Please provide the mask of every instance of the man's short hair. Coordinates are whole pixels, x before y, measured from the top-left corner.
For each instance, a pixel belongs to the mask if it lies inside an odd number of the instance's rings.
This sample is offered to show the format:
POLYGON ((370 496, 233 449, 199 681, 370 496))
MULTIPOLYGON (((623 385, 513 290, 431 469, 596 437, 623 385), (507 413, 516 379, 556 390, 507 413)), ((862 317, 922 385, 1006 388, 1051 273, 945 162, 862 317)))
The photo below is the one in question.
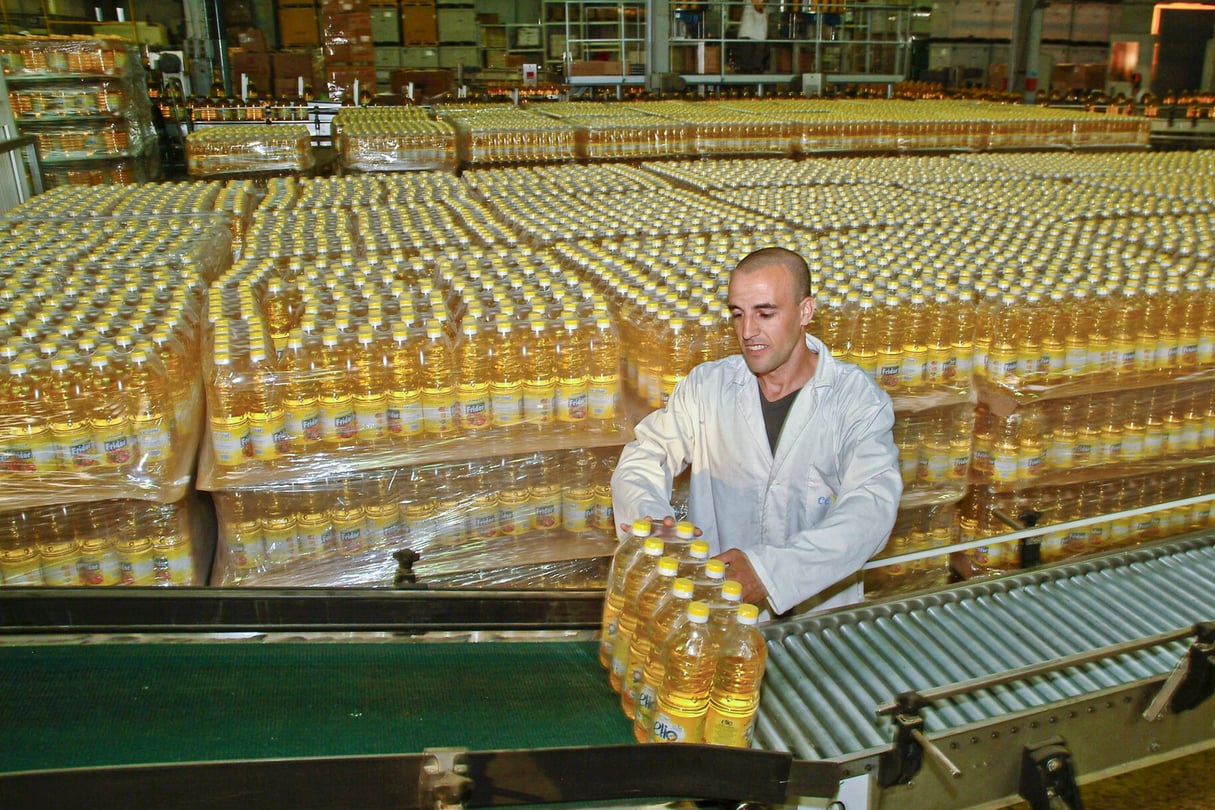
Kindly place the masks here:
POLYGON ((734 268, 734 272, 747 272, 773 265, 779 265, 792 274, 795 285, 795 292, 799 301, 812 295, 812 282, 810 270, 806 262, 797 252, 781 247, 766 247, 752 252, 742 259, 734 268))

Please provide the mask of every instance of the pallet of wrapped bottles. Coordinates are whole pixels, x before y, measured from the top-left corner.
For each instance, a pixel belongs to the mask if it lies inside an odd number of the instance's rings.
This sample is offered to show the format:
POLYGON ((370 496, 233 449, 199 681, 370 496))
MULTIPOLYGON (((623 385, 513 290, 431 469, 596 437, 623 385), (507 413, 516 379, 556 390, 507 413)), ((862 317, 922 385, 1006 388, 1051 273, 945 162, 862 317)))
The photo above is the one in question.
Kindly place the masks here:
POLYGON ((0 36, 0 55, 9 91, 9 102, 21 133, 35 137, 47 188, 65 184, 93 184, 99 182, 135 182, 155 177, 159 167, 158 148, 142 65, 133 43, 118 38, 70 36, 0 36))
POLYGON ((272 184, 253 224, 249 244, 261 246, 244 257, 209 290, 203 359, 210 418, 199 470, 200 487, 216 489, 400 465, 400 460, 435 461, 475 457, 486 440, 509 452, 620 444, 630 436, 619 406, 619 337, 605 299, 575 275, 565 274, 554 256, 508 241, 473 214, 474 198, 448 199, 440 206, 379 204, 380 200, 426 199, 440 187, 451 190, 460 182, 449 175, 423 174, 272 184), (465 246, 473 239, 499 243, 493 254, 472 255, 465 246), (467 204, 459 220, 443 213, 467 204))
POLYGON ((205 288, 232 259, 228 224, 223 214, 200 214, 219 191, 167 186, 160 190, 165 197, 177 196, 189 215, 150 215, 120 204, 122 196, 107 189, 67 188, 40 196, 0 224, 9 251, 5 258, 0 305, 5 311, 2 373, 0 377, 0 454, 3 458, 0 509, 108 498, 137 498, 170 503, 181 499, 191 479, 202 416, 197 342, 205 288))
POLYGON ((194 493, 173 503, 154 503, 132 500, 112 500, 41 506, 0 512, 0 586, 203 586, 214 554, 210 512, 202 507, 194 493))
POLYGON ((866 598, 880 598, 908 592, 928 589, 947 583, 950 577, 949 546, 958 542, 955 502, 910 507, 901 506, 890 536, 884 548, 872 559, 876 562, 917 552, 940 550, 938 554, 925 554, 905 562, 896 562, 866 569, 863 574, 866 598))
POLYGON ((213 584, 278 585, 390 586, 396 577, 430 587, 465 586, 575 588, 600 586, 605 561, 616 544, 612 521, 610 479, 617 451, 572 449, 371 471, 348 476, 215 492, 219 537, 213 584))
POLYGON ((189 176, 199 178, 231 174, 278 172, 305 172, 315 167, 316 163, 313 151, 311 134, 307 126, 300 124, 260 125, 238 125, 209 127, 193 131, 187 136, 185 149, 189 176))
POLYGON ((496 104, 450 104, 436 105, 433 109, 437 119, 448 122, 455 128, 457 155, 464 165, 553 162, 571 161, 577 157, 575 145, 575 127, 564 122, 523 109, 496 104))
POLYGON ((1215 493, 1215 471, 1210 462, 1177 468, 1165 473, 1118 475, 1077 483, 1046 485, 1007 493, 976 485, 958 506, 959 541, 968 542, 1010 533, 1015 530, 1008 519, 1027 528, 1080 523, 1029 538, 993 543, 964 553, 965 561, 954 560, 953 565, 966 567, 968 576, 1000 573, 1126 547, 1209 528, 1215 521, 1211 500, 1144 512, 1145 507, 1215 493))
POLYGON ((424 109, 413 107, 360 107, 343 109, 333 120, 334 138, 342 168, 346 170, 371 171, 408 171, 428 169, 454 171, 457 165, 455 131, 448 122, 432 119, 424 109))

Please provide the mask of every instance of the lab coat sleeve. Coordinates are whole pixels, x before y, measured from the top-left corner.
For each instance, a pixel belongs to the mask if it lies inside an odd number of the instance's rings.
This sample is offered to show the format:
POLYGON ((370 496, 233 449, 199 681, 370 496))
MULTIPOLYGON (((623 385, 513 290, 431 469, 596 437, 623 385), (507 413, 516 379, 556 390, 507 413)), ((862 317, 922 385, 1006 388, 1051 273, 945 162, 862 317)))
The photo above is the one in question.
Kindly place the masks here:
POLYGON ((674 479, 690 464, 695 425, 698 421, 696 399, 692 392, 697 386, 695 369, 693 374, 678 383, 664 407, 647 415, 634 429, 635 438, 623 448, 611 480, 614 519, 618 534, 620 525, 629 525, 636 519, 647 516, 656 519, 672 514, 670 499, 674 479))
POLYGON ((872 404, 852 411, 842 429, 838 446, 841 485, 835 501, 824 517, 815 526, 792 535, 784 545, 765 545, 745 549, 748 558, 768 592, 768 600, 775 614, 783 613, 857 572, 863 564, 883 547, 895 520, 902 489, 897 450, 891 433, 894 417, 889 399, 870 398, 872 404))

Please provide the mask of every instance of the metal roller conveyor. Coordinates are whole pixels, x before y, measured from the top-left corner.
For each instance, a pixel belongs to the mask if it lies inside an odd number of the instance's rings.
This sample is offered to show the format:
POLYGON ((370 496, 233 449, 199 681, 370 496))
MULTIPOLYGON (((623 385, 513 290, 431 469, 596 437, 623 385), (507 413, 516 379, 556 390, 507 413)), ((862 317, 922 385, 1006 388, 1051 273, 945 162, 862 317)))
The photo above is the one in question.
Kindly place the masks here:
POLYGON ((769 661, 756 734, 757 747, 792 753, 797 759, 830 759, 843 767, 847 805, 917 808, 996 806, 1024 799, 1033 807, 1079 807, 1078 784, 1215 745, 1215 537, 1203 536, 1085 561, 768 626, 769 661))

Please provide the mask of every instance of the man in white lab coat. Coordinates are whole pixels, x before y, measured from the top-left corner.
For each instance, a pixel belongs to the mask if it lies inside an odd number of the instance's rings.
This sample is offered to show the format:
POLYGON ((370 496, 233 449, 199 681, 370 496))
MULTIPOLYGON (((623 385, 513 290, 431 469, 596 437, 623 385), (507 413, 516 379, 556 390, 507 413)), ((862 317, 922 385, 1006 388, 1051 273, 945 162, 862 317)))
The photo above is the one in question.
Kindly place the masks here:
POLYGON ((715 553, 729 565, 728 576, 743 583, 743 600, 768 607, 776 614, 822 609, 859 601, 862 595, 859 568, 883 546, 893 524, 902 488, 897 449, 892 439, 893 411, 889 397, 859 368, 832 357, 822 342, 804 331, 815 313, 808 267, 800 255, 781 248, 764 248, 742 259, 731 275, 728 298, 741 354, 697 366, 673 391, 667 404, 641 421, 621 455, 612 480, 614 513, 623 528, 639 517, 669 517, 672 479, 690 465, 689 519, 699 527, 715 553))

